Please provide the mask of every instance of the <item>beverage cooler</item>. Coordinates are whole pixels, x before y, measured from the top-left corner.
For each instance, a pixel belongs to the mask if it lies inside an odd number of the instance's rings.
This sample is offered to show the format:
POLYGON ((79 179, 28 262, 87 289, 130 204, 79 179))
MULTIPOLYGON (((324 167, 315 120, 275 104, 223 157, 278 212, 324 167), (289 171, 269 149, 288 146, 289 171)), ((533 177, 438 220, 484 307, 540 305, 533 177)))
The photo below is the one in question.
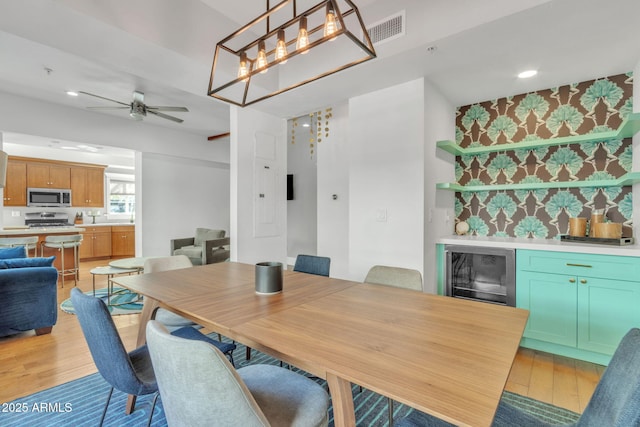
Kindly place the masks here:
POLYGON ((515 292, 515 249, 498 248, 477 246, 445 245, 445 291, 448 296, 510 306, 515 306, 516 301, 515 292))

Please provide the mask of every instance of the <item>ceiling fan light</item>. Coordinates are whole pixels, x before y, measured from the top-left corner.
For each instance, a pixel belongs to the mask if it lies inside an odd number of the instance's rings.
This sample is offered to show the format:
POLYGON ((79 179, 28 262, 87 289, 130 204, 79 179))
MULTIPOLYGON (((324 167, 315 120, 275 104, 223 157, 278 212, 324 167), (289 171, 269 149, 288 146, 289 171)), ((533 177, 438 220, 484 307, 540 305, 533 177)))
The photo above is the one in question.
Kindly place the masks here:
MULTIPOLYGON (((336 18, 336 14, 330 2, 327 5, 325 21, 324 30, 324 37, 330 37, 335 34, 338 30, 336 18)), ((335 40, 334 36, 331 40, 335 40)))
POLYGON ((285 33, 284 29, 279 29, 277 35, 277 41, 275 53, 275 60, 283 60, 279 63, 284 65, 287 61, 286 58, 288 54, 285 39, 285 33))
POLYGON ((307 19, 304 15, 300 20, 299 30, 297 38, 296 46, 296 50, 302 51, 299 53, 304 54, 308 53, 309 38, 307 28, 307 19))
POLYGON ((265 73, 269 70, 267 70, 268 61, 266 55, 265 44, 264 40, 260 40, 258 44, 258 53, 256 63, 256 69, 261 70, 260 73, 265 73))

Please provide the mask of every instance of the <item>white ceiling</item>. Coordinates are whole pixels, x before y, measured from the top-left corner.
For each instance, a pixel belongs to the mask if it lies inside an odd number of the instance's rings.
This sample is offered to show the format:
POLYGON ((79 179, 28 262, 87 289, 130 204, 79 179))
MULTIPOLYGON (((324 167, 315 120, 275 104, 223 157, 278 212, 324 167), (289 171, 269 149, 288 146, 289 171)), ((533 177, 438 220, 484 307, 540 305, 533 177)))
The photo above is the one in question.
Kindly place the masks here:
MULTIPOLYGON (((632 71, 640 58, 640 0, 488 0, 480 2, 476 0, 355 0, 366 24, 374 23, 403 9, 406 13, 406 36, 376 46, 378 58, 254 105, 258 109, 286 118, 298 116, 321 107, 341 102, 360 94, 423 76, 430 81, 456 106, 632 71), (517 80, 516 73, 531 68, 539 70, 538 76, 528 80, 517 80)), ((184 123, 178 124, 152 116, 145 117, 145 124, 169 127, 204 136, 220 134, 229 131, 229 106, 206 95, 215 43, 264 11, 265 0, 22 0, 0 2, 0 90, 82 109, 88 106, 105 105, 102 101, 84 96, 73 98, 64 94, 71 89, 89 92, 128 103, 134 90, 143 91, 148 105, 188 106, 189 113, 168 113, 184 119, 184 123)), ((299 11, 313 4, 316 0, 298 0, 299 11)), ((126 111, 96 111, 100 114, 117 114, 128 120, 126 111)))

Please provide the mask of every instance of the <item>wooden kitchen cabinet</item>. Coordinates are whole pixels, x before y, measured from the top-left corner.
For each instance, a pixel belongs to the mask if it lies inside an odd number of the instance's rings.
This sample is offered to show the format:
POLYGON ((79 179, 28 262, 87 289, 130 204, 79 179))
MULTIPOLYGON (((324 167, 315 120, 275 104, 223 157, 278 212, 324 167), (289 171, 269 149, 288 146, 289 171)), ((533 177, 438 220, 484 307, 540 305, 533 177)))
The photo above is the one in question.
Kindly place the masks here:
POLYGON ((55 164, 31 162, 27 162, 27 187, 32 188, 53 188, 68 189, 71 187, 70 178, 70 172, 71 168, 68 166, 55 164))
POLYGON ((104 207, 104 168, 100 167, 71 167, 70 171, 71 183, 70 187, 72 191, 72 206, 77 207, 104 207))
POLYGON ((640 259, 632 257, 528 250, 517 250, 516 295, 517 307, 527 309, 530 313, 523 340, 523 346, 606 365, 622 337, 631 327, 640 327, 640 259))
POLYGON ((7 164, 6 180, 3 197, 4 206, 26 206, 27 173, 27 163, 23 161, 12 160, 10 157, 7 164))
POLYGON ((111 245, 112 251, 111 255, 114 257, 131 257, 135 256, 135 229, 133 225, 129 226, 112 226, 112 231, 111 236, 112 240, 111 245))
POLYGON ((111 226, 82 226, 85 230, 83 233, 83 240, 80 249, 79 255, 80 259, 101 258, 110 257, 112 249, 111 244, 111 226))

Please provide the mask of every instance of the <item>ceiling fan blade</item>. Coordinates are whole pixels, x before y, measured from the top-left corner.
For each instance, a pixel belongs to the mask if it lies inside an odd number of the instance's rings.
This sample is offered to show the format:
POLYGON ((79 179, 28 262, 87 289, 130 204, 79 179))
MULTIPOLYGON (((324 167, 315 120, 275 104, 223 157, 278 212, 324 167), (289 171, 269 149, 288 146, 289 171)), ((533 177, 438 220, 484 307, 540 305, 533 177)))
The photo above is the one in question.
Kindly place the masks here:
POLYGON ((185 107, 181 107, 161 106, 146 106, 147 110, 151 110, 150 109, 158 111, 169 111, 184 112, 188 112, 189 110, 185 107))
POLYGON ((125 103, 115 100, 97 95, 82 91, 77 92, 86 95, 91 96, 105 100, 113 102, 129 107, 131 105, 126 103, 125 103))
POLYGON ((184 121, 181 119, 165 114, 155 111, 147 109, 147 112, 151 114, 153 114, 159 117, 167 119, 178 123, 182 123, 184 121))
POLYGON ((98 110, 111 110, 124 109, 122 110, 130 109, 130 107, 128 106, 124 107, 117 107, 100 106, 96 107, 86 107, 87 109, 98 110))

